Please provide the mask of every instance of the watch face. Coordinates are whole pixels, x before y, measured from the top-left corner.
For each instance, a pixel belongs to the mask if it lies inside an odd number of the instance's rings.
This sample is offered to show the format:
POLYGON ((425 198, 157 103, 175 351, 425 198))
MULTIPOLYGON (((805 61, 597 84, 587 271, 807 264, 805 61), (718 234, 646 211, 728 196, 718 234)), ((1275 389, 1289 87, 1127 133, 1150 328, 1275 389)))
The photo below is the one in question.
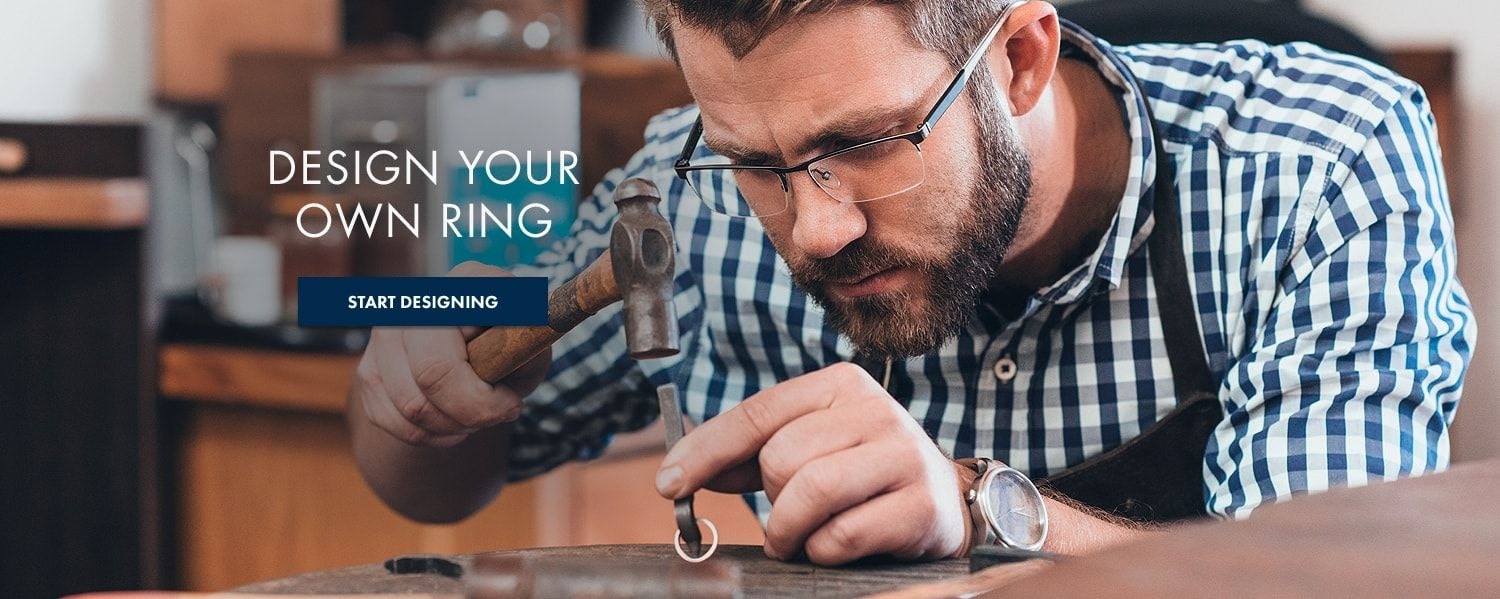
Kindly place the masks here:
POLYGON ((1045 535, 1045 521, 1035 488, 1022 474, 1014 470, 1007 469, 998 473, 986 489, 992 522, 997 526, 1000 538, 1008 544, 1023 548, 1034 548, 1040 545, 1045 535))

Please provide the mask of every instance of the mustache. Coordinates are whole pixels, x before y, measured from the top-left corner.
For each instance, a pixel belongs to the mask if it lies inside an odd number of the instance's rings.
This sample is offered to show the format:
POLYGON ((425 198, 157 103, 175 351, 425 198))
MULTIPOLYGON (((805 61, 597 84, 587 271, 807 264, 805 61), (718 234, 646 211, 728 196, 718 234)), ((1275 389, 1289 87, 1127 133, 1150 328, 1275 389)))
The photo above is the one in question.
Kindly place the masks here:
POLYGON ((835 255, 828 258, 807 260, 790 268, 795 282, 804 287, 819 287, 827 281, 848 281, 893 268, 906 268, 925 270, 926 260, 908 251, 866 238, 861 238, 852 242, 835 255))

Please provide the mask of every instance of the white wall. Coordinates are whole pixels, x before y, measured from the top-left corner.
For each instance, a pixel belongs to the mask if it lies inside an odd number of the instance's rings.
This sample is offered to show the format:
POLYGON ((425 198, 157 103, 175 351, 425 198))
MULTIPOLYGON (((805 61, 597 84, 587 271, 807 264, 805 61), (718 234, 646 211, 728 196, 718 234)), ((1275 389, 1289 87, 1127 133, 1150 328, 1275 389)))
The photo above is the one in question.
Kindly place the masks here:
POLYGON ((1464 194, 1451 199, 1462 215, 1457 222, 1461 280, 1467 288, 1478 317, 1479 339, 1454 431, 1455 460, 1500 456, 1500 359, 1500 260, 1500 203, 1494 202, 1494 190, 1500 189, 1500 170, 1493 166, 1494 157, 1500 156, 1500 25, 1500 5, 1493 0, 1435 0, 1416 4, 1407 0, 1305 0, 1310 10, 1343 22, 1380 46, 1438 45, 1452 47, 1457 54, 1461 138, 1440 140, 1448 152, 1458 152, 1461 161, 1459 177, 1450 176, 1450 184, 1464 194))
POLYGON ((0 2, 0 121, 23 122, 142 121, 148 113, 152 75, 150 69, 150 0, 4 0, 0 2))

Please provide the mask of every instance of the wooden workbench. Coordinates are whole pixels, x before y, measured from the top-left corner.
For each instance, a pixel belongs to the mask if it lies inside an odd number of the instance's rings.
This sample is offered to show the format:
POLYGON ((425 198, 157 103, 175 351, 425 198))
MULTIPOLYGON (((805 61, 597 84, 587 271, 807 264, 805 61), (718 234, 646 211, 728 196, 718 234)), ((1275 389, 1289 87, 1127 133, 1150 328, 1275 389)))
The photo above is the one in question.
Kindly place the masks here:
MULTIPOLYGON (((1013 597, 1193 597, 1201 596, 1360 597, 1476 597, 1500 595, 1500 520, 1493 512, 1500 499, 1500 461, 1459 465, 1451 472, 1304 497, 1262 508, 1246 522, 1199 522, 1090 556, 1063 558, 1054 564, 1038 561, 998 566, 969 577, 964 559, 912 564, 868 563, 836 569, 767 560, 756 548, 732 547, 710 559, 737 569, 740 596, 850 597, 885 591, 881 599, 960 596, 1013 597)), ((421 593, 455 597, 465 589, 461 581, 434 575, 388 574, 378 563, 263 582, 238 590, 268 594, 421 593)), ((506 558, 549 558, 581 556, 605 566, 621 560, 675 561, 663 545, 501 552, 506 558)), ((453 561, 470 570, 482 556, 456 556, 453 561)))

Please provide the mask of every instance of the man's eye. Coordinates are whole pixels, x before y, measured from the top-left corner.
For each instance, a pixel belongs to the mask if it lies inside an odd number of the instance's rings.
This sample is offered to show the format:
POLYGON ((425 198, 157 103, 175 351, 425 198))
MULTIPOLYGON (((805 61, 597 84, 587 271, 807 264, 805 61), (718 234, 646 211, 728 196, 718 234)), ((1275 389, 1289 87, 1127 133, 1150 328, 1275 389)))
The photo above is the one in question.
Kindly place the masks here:
POLYGON ((856 141, 851 141, 846 145, 854 145, 871 142, 891 136, 896 134, 902 130, 902 124, 897 123, 877 133, 871 135, 863 136, 856 141))

